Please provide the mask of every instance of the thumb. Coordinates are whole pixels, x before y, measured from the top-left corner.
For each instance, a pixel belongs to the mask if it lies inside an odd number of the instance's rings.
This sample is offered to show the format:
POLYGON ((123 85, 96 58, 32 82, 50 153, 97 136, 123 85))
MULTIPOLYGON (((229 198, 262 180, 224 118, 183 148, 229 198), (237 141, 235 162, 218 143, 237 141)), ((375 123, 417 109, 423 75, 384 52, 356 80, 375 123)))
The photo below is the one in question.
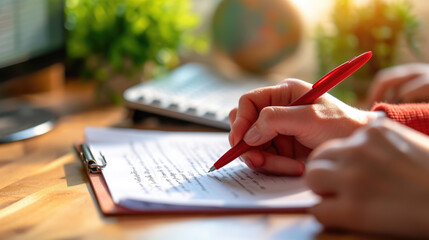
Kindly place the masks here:
POLYGON ((243 140, 249 145, 256 146, 263 144, 271 140, 280 134, 285 135, 296 136, 303 133, 303 128, 305 131, 305 124, 312 124, 310 117, 315 114, 308 105, 305 106, 270 106, 262 109, 256 122, 252 125, 244 136, 243 140))

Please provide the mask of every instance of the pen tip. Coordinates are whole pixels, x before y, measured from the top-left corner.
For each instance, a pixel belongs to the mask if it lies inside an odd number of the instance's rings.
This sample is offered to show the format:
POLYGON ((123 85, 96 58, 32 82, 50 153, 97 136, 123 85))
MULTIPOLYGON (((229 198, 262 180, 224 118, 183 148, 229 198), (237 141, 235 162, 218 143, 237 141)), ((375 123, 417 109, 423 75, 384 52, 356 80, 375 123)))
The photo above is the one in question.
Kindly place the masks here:
POLYGON ((216 170, 215 166, 213 166, 209 169, 208 173, 209 173, 216 170))

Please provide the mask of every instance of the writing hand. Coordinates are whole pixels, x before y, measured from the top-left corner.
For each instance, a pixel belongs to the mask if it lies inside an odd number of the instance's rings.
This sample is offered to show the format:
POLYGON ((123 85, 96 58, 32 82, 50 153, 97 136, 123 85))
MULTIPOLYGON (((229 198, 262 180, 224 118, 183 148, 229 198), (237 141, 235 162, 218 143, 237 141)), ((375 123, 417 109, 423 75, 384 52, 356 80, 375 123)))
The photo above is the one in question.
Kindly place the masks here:
POLYGON ((299 97, 311 88, 311 84, 295 79, 287 79, 278 85, 254 90, 240 97, 238 108, 231 111, 229 118, 231 125, 231 131, 229 137, 232 147, 242 139, 251 146, 263 145, 257 149, 249 151, 241 156, 250 168, 262 172, 273 174, 300 175, 304 172, 305 166, 301 160, 306 158, 313 148, 330 139, 348 136, 356 129, 368 123, 371 119, 376 118, 375 113, 358 110, 349 106, 328 94, 322 96, 310 105, 288 107, 287 105, 299 97))

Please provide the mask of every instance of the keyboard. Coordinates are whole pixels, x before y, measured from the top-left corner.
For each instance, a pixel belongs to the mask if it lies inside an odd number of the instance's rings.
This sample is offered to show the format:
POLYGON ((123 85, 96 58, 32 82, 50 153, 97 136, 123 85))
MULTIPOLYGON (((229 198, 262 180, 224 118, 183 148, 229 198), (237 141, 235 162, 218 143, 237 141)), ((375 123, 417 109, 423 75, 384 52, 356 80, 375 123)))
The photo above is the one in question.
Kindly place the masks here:
POLYGON ((230 110, 237 106, 240 96, 249 91, 258 88, 270 85, 270 82, 260 79, 250 78, 243 81, 234 81, 220 74, 215 70, 205 65, 197 63, 189 63, 178 68, 167 75, 150 81, 141 83, 126 90, 123 95, 125 102, 125 106, 131 109, 162 115, 222 129, 228 130, 230 129, 228 117, 230 110))

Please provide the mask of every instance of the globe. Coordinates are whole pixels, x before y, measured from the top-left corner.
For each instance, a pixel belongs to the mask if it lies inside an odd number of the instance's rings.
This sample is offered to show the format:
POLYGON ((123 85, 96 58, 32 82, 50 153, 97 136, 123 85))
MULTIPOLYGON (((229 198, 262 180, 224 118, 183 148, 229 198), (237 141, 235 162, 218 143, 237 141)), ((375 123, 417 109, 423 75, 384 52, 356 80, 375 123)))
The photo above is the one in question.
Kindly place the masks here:
POLYGON ((302 35, 302 28, 301 19, 297 11, 291 3, 286 0, 223 0, 219 4, 213 16, 212 23, 212 38, 215 49, 221 51, 244 70, 257 73, 260 72, 265 72, 295 52, 299 46, 302 35))

